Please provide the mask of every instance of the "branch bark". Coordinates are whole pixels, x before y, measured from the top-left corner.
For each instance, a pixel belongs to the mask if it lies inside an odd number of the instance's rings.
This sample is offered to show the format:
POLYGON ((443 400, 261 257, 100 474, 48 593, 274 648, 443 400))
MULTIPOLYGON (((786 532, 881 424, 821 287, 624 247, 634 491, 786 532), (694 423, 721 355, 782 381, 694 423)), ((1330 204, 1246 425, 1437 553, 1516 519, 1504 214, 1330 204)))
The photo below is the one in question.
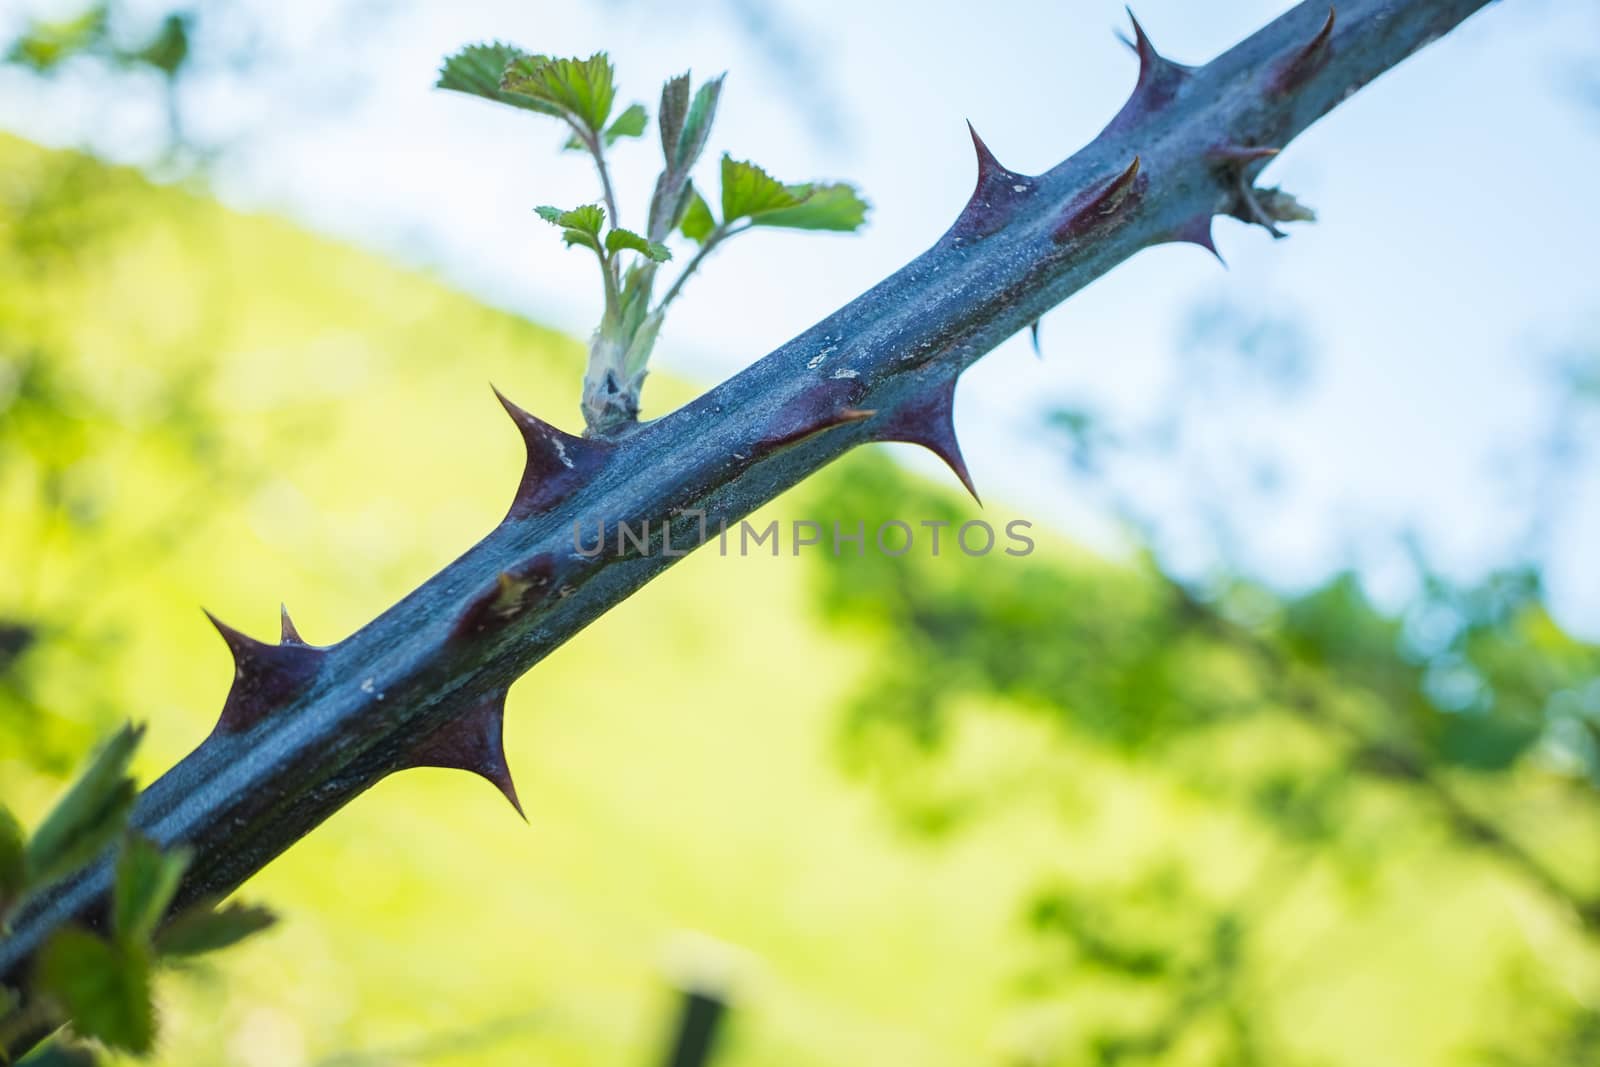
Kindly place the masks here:
MULTIPOLYGON (((186 844, 195 856, 176 905, 227 893, 377 780, 412 765, 456 766, 482 773, 514 799, 499 742, 504 695, 513 680, 678 558, 666 550, 694 543, 702 522, 736 521, 852 447, 871 441, 912 441, 939 452, 970 487, 950 422, 955 384, 963 368, 1140 249, 1178 240, 1211 248, 1211 220, 1218 215, 1253 216, 1252 180, 1277 149, 1366 83, 1483 7, 1489 0, 1350 0, 1337 14, 1314 0, 1293 9, 1206 66, 1189 69, 1162 58, 1136 26, 1141 73, 1130 102, 1090 144, 1043 175, 1027 176, 1004 169, 974 134, 979 160, 978 188, 953 226, 932 248, 874 288, 681 410, 607 439, 572 438, 507 404, 528 446, 528 463, 509 516, 483 540, 377 619, 333 647, 310 647, 288 625, 279 644, 260 643, 218 624, 236 659, 236 678, 216 730, 141 795, 133 823, 162 846, 186 844), (600 523, 650 523, 649 549, 608 547, 592 558, 575 551, 574 526, 600 523)), ((25 904, 0 948, 0 982, 26 989, 29 961, 53 931, 70 922, 102 922, 111 880, 109 856, 25 904)), ((15 1056, 42 1037, 33 1033, 5 1050, 15 1056)))

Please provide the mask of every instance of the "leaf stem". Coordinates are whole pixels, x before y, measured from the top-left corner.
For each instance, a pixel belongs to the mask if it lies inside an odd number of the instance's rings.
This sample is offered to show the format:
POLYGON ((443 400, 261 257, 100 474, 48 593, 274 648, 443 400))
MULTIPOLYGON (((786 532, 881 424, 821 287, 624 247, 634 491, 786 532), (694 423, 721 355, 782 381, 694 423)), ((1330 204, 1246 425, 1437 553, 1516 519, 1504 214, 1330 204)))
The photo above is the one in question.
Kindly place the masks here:
POLYGON ((658 313, 663 312, 679 294, 689 278, 707 257, 711 251, 724 240, 750 229, 753 224, 747 221, 744 225, 731 227, 721 224, 714 228, 696 253, 686 264, 656 307, 658 313))
POLYGON ((620 219, 617 208, 617 204, 605 159, 601 136, 597 133, 592 134, 574 124, 573 129, 590 153, 596 166, 611 227, 620 227, 620 219))

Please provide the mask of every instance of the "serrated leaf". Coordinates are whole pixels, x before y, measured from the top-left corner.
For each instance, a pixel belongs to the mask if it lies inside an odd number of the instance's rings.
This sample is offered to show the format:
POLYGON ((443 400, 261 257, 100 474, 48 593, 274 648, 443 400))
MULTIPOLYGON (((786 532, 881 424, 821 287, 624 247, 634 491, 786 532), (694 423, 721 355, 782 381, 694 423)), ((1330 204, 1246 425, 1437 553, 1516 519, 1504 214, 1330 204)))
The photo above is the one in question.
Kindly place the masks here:
POLYGON ((725 75, 720 75, 702 85, 696 93, 683 122, 677 141, 676 150, 667 156, 671 169, 681 173, 686 172, 694 165, 703 151, 711 129, 725 75))
POLYGON ((680 232, 686 237, 698 243, 703 243, 717 225, 716 221, 707 203, 697 190, 693 190, 679 225, 680 232))
POLYGON ((544 56, 525 56, 515 59, 505 70, 499 84, 500 91, 519 95, 549 105, 593 137, 598 137, 606 125, 615 99, 614 71, 607 55, 602 52, 585 59, 569 58, 554 59, 544 56))
POLYGON ((501 81, 507 69, 513 62, 528 58, 528 54, 513 46, 500 42, 466 46, 444 60, 435 87, 468 94, 522 109, 558 117, 562 114, 557 107, 547 101, 502 90, 501 81))
POLYGON ((116 946, 82 930, 69 928, 55 935, 42 952, 39 967, 39 988, 65 1009, 77 1034, 95 1039, 112 1048, 140 1054, 150 1051, 154 1035, 154 1015, 151 997, 149 960, 137 946, 116 946))
POLYGON ((852 232, 860 228, 870 207, 859 195, 854 187, 846 183, 790 186, 798 202, 790 207, 773 210, 753 217, 752 224, 800 229, 852 232))
POLYGON ((0 805, 0 928, 3 928, 5 914, 9 907, 21 897, 26 886, 26 838, 21 826, 9 810, 0 805))
POLYGON ((657 262, 665 262, 671 258, 670 250, 658 243, 652 242, 632 231, 624 229, 613 229, 606 235, 605 244, 608 252, 615 253, 625 249, 640 252, 657 262))
POLYGON ((575 229, 565 229, 562 233, 562 239, 567 247, 578 245, 592 249, 599 252, 601 248, 599 240, 596 236, 587 232, 575 229))
POLYGON ((117 864, 113 896, 114 912, 113 930, 125 943, 146 943, 164 916, 191 858, 186 849, 164 852, 153 842, 139 834, 130 834, 125 840, 117 864))
POLYGON ((136 788, 126 772, 144 729, 129 724, 106 742, 83 773, 36 830, 27 846, 26 865, 29 886, 35 888, 51 882, 84 865, 122 832, 136 797, 136 788))
POLYGON ((724 223, 747 217, 755 225, 817 230, 854 231, 863 223, 868 206, 853 187, 845 183, 783 185, 754 163, 736 161, 724 154, 722 165, 722 199, 724 223))
POLYGON ((220 908, 207 904, 196 905, 178 914, 156 934, 154 945, 157 956, 164 958, 187 958, 227 948, 273 925, 277 920, 276 915, 265 907, 236 903, 231 903, 220 908))
POLYGON ((535 211, 542 219, 567 229, 576 230, 597 238, 605 222, 605 209, 596 204, 586 204, 570 210, 565 210, 546 205, 537 207, 535 211))
POLYGON ((793 206, 799 202, 787 186, 773 178, 761 167, 746 161, 737 161, 725 153, 721 165, 721 196, 722 216, 725 223, 793 206))

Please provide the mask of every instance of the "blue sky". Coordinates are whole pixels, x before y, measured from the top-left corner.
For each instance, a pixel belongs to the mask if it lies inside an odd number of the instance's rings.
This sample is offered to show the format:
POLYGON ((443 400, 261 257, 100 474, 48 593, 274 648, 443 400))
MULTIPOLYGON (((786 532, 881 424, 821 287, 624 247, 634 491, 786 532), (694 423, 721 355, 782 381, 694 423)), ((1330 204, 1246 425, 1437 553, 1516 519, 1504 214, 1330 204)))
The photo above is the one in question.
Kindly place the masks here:
MULTIPOLYGON (((1223 485, 1234 485, 1242 451, 1274 457, 1286 476, 1276 495, 1226 494, 1235 559, 1279 584, 1298 586, 1354 562, 1382 595, 1402 596, 1407 586, 1398 534, 1414 530, 1441 568, 1467 578, 1504 559, 1526 523, 1528 499, 1515 479, 1550 424, 1550 365, 1560 351, 1600 346, 1596 260, 1600 223, 1585 176, 1600 173, 1600 110, 1584 106, 1574 86, 1600 53, 1600 8, 1586 0, 1527 0, 1493 7, 1354 98, 1297 142, 1265 175, 1314 205, 1323 220, 1282 242, 1228 221, 1217 228, 1228 271, 1188 246, 1151 250, 1090 287, 1044 320, 1045 360, 1014 338, 970 372, 958 397, 958 420, 971 468, 993 511, 1056 522, 1107 552, 1121 543, 1098 500, 1067 475, 1060 444, 1040 429, 1052 405, 1089 400, 1127 421, 1146 417, 1182 367, 1184 326, 1198 304, 1216 300, 1298 321, 1313 359, 1305 389, 1223 411, 1185 443, 1223 485)), ((243 208, 275 211, 430 269, 491 301, 582 335, 599 312, 591 264, 568 253, 530 207, 592 199, 594 178, 581 157, 554 153, 561 136, 547 121, 430 89, 440 55, 464 42, 499 37, 548 53, 612 51, 623 97, 653 103, 661 79, 678 71, 730 72, 712 148, 756 160, 786 180, 845 177, 858 181, 876 208, 862 237, 756 233, 728 246, 690 287, 658 350, 658 365, 708 382, 739 369, 919 253, 943 230, 969 193, 974 169, 965 118, 1014 170, 1044 170, 1091 137, 1122 102, 1136 67, 1113 33, 1127 24, 1119 4, 1087 0, 1004 4, 983 13, 966 3, 784 3, 767 9, 801 58, 800 79, 738 25, 745 0, 693 4, 457 2, 378 5, 364 22, 353 4, 246 0, 235 7, 262 29, 269 60, 244 77, 201 76, 184 105, 202 136, 233 140, 214 177, 220 196, 243 208)), ((92 77, 46 87, 0 73, 0 126, 55 144, 91 143, 112 157, 142 159, 160 128, 151 94, 109 92, 92 77)), ((1600 459, 1590 445, 1587 473, 1559 490, 1548 559, 1553 601, 1564 623, 1600 636, 1600 571, 1587 552, 1600 538, 1600 459)), ((1137 12, 1159 46, 1179 61, 1201 62, 1288 7, 1285 2, 1145 0, 1137 12)), ((1191 465, 1125 469, 1128 491, 1161 520, 1163 550, 1180 569, 1199 574, 1219 558, 1191 465)), ((623 204, 643 204, 653 177, 654 144, 644 140, 615 153, 623 204)), ((0 9, 0 34, 21 11, 63 10, 72 4, 13 2, 0 9)))

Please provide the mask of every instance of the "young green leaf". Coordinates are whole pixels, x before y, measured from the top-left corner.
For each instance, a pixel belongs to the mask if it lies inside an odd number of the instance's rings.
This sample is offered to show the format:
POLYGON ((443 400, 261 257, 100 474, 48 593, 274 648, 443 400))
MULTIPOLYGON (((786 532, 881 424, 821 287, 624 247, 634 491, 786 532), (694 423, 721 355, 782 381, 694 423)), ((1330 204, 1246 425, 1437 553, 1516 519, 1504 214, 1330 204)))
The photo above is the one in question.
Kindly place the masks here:
POLYGON ((641 137, 648 125, 648 113, 642 104, 634 103, 623 111, 604 131, 605 143, 609 146, 624 137, 641 137))
POLYGON ((0 929, 4 928, 4 917, 10 906, 21 897, 26 886, 26 839, 20 824, 8 809, 0 805, 0 929))
POLYGON ((606 53, 597 53, 587 59, 555 59, 536 55, 516 58, 505 71, 499 85, 501 91, 519 95, 549 105, 591 138, 599 137, 609 118, 615 95, 613 68, 606 53))
POLYGON ((775 209, 752 217, 752 224, 800 229, 854 232, 863 224, 869 206, 851 185, 844 183, 792 186, 788 189, 799 201, 791 207, 775 209))
POLYGON ((605 210, 598 205, 587 204, 571 210, 564 210, 549 206, 540 206, 535 209, 537 214, 547 221, 564 228, 577 230, 597 239, 605 221, 605 210))
MULTIPOLYGON (((648 116, 644 106, 636 103, 632 105, 616 118, 604 132, 603 139, 606 147, 611 147, 622 137, 638 137, 642 135, 648 123, 648 116)), ((573 134, 563 145, 563 150, 583 150, 587 147, 577 134, 573 134)))
POLYGON ((601 206, 591 204, 568 210, 564 210, 549 206, 541 206, 535 209, 541 218, 563 228, 563 240, 567 246, 579 245, 601 251, 600 233, 605 221, 605 211, 601 206))
POLYGON ((613 254, 624 249, 641 252, 656 262, 665 262, 671 258, 671 251, 659 243, 649 241, 637 233, 624 229, 613 229, 606 236, 605 243, 607 251, 613 254))
POLYGON ((146 943, 164 916, 190 860, 187 850, 164 852, 153 842, 138 833, 131 833, 125 840, 117 863, 113 897, 114 906, 113 929, 124 943, 146 943))
POLYGON ((728 223, 767 212, 793 207, 800 202, 790 189, 753 163, 735 160, 725 153, 721 165, 721 201, 723 220, 728 223))
POLYGON ((664 83, 660 102, 658 120, 664 157, 670 170, 674 168, 677 157, 678 145, 689 109, 691 93, 690 74, 686 73, 669 79, 664 83))
POLYGON ((121 833, 137 794, 133 781, 127 776, 127 768, 143 733, 143 726, 126 725, 103 746, 82 775, 46 817, 29 842, 26 853, 28 883, 32 888, 47 884, 87 863, 121 833))
POLYGON ((467 45, 444 61, 436 84, 438 88, 465 93, 507 105, 558 117, 562 114, 557 107, 545 100, 501 90, 501 80, 511 63, 530 57, 519 49, 501 42, 467 45))
POLYGON ((688 204, 679 225, 679 229, 685 237, 702 245, 717 225, 706 200, 697 191, 692 189, 688 204))
POLYGON ((81 929, 67 928, 56 935, 44 948, 39 965, 39 988, 59 1003, 71 1018, 74 1029, 82 1036, 93 1038, 114 1049, 140 1054, 150 1051, 155 1029, 148 958, 139 946, 116 946, 81 929))
POLYGON ((159 958, 185 958, 205 954, 229 947, 273 925, 277 920, 276 914, 264 907, 237 903, 216 907, 210 903, 202 903, 184 910, 159 930, 154 941, 155 950, 159 958))
POLYGON ((668 153, 668 161, 672 169, 685 174, 698 159, 703 151, 713 122, 725 75, 720 75, 702 85, 695 95, 685 117, 673 152, 668 153))
POLYGON ((722 203, 725 223, 747 217, 753 225, 819 230, 854 231, 863 223, 868 206, 852 186, 844 183, 783 185, 753 163, 735 161, 725 154, 722 163, 722 203))

